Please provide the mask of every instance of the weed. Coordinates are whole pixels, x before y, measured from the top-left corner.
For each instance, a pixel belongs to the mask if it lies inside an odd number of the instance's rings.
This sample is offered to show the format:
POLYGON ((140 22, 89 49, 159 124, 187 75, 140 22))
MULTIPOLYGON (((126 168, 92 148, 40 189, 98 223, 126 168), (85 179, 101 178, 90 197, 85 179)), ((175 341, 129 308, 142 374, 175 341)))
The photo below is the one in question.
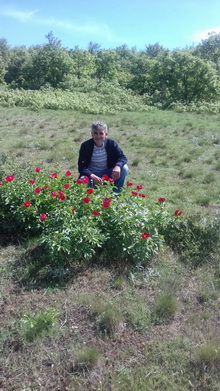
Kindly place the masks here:
POLYGON ((30 341, 31 341, 39 337, 42 337, 51 333, 52 325, 53 327, 58 317, 58 313, 54 310, 55 309, 49 308, 45 311, 41 310, 36 313, 25 314, 21 319, 21 336, 30 341))
POLYGON ((170 293, 166 293, 166 292, 158 295, 158 296, 155 300, 152 310, 152 318, 155 324, 167 323, 168 322, 172 320, 174 316, 178 309, 178 304, 177 299, 170 293))
POLYGON ((88 371, 92 369, 97 363, 100 356, 100 354, 98 350, 94 347, 90 347, 88 348, 87 348, 77 352, 76 355, 75 360, 74 371, 88 371))

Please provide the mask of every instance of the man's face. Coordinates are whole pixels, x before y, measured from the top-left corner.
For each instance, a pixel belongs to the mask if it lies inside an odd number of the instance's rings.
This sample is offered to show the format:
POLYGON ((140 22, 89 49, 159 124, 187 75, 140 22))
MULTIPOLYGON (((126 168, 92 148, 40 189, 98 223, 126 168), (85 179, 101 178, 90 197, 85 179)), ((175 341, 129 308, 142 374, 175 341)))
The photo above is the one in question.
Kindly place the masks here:
POLYGON ((93 130, 92 133, 92 137, 96 146, 99 147, 101 147, 102 146, 104 141, 107 136, 107 134, 108 134, 106 130, 102 128, 98 128, 100 129, 93 130))

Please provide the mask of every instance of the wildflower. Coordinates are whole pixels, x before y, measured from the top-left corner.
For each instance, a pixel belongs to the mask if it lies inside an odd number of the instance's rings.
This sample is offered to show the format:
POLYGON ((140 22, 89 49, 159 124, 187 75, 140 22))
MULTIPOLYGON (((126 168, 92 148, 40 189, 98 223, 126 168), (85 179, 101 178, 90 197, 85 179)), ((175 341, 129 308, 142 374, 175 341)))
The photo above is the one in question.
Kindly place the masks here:
POLYGON ((37 188, 33 191, 36 193, 40 193, 41 192, 41 188, 37 188))
POLYGON ((52 197, 56 197, 57 195, 58 194, 54 191, 52 191, 51 194, 52 197))
POLYGON ((0 180, 0 186, 4 185, 3 184, 2 180, 1 182, 0 180))
POLYGON ((129 182, 126 182, 127 186, 133 186, 133 183, 129 182))
POLYGON ((141 237, 144 239, 146 239, 150 237, 151 235, 149 234, 151 233, 145 232, 143 233, 142 233, 141 237))
POLYGON ((90 188, 86 190, 86 191, 87 194, 91 194, 95 191, 91 188, 90 188))
POLYGON ((137 184, 136 189, 140 189, 139 190, 143 188, 143 186, 142 185, 138 185, 137 184))
POLYGON ((88 197, 86 197, 81 200, 85 203, 89 203, 90 202, 90 198, 88 197))
POLYGON ((89 182, 89 178, 86 176, 84 176, 83 181, 83 183, 88 183, 89 182))
POLYGON ((109 182, 114 183, 114 179, 110 178, 109 177, 109 182))
POLYGON ((179 210, 176 210, 174 213, 175 216, 181 216, 182 214, 183 213, 179 210))
POLYGON ((64 190, 62 190, 58 191, 59 196, 60 195, 63 195, 64 194, 64 190))
POLYGON ((67 189, 68 188, 70 188, 70 184, 64 184, 63 187, 67 189))
POLYGON ((159 199, 158 197, 158 202, 165 202, 166 200, 166 198, 160 197, 159 199))
POLYGON ((61 194, 58 199, 59 200, 65 200, 66 198, 67 197, 63 194, 61 194))
POLYGON ((30 181, 29 179, 29 183, 33 184, 37 181, 35 179, 31 179, 30 181))
POLYGON ((46 220, 48 216, 46 214, 42 213, 43 214, 40 214, 39 218, 41 218, 39 219, 43 221, 46 220))
POLYGON ((131 195, 137 196, 138 194, 138 193, 134 191, 130 192, 133 194, 131 195))
POLYGON ((57 173, 53 173, 52 176, 54 178, 58 178, 58 177, 57 173))
POLYGON ((141 193, 139 193, 139 197, 140 196, 144 198, 146 197, 146 195, 141 193))
POLYGON ((74 208, 72 209, 72 213, 76 213, 77 210, 74 208))
POLYGON ((44 189, 49 189, 49 187, 50 186, 46 185, 45 184, 44 189))
POLYGON ((25 201, 23 205, 23 206, 27 208, 28 207, 30 207, 31 203, 30 201, 25 201))
POLYGON ((108 181, 109 179, 108 175, 104 174, 102 177, 102 178, 104 181, 108 181))
POLYGON ((76 181, 77 184, 82 184, 83 182, 84 184, 83 179, 78 178, 76 181))
POLYGON ((95 216, 99 215, 101 213, 97 211, 92 211, 92 214, 95 216))
POLYGON ((72 175, 72 172, 70 171, 66 171, 65 175, 70 176, 72 175))
POLYGON ((104 202, 109 202, 110 203, 112 199, 107 197, 104 199, 104 202))
POLYGON ((14 180, 14 176, 12 175, 7 176, 5 179, 8 183, 9 182, 14 180))
POLYGON ((106 208, 110 207, 110 202, 108 201, 103 201, 102 206, 102 207, 106 208))
POLYGON ((36 167, 35 170, 36 172, 40 172, 41 170, 41 168, 40 167, 36 167))

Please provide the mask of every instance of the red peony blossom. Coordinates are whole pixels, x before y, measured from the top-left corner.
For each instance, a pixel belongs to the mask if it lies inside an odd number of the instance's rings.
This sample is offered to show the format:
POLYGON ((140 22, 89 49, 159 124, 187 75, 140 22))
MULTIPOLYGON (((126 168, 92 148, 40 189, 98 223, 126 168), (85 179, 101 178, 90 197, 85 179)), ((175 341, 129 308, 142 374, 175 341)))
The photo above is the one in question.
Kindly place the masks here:
POLYGON ((3 184, 2 180, 1 182, 0 180, 0 186, 4 185, 3 184))
POLYGON ((70 184, 64 184, 63 187, 67 189, 68 188, 70 188, 70 184))
POLYGON ((88 197, 86 197, 81 200, 85 203, 89 203, 90 202, 90 198, 88 197))
POLYGON ((83 180, 84 181, 82 182, 87 184, 89 182, 89 178, 86 176, 84 176, 83 180))
POLYGON ((44 189, 49 189, 50 188, 47 184, 46 186, 45 184, 44 189))
POLYGON ((132 193, 131 191, 132 195, 137 196, 138 194, 138 192, 132 191, 132 193))
POLYGON ((72 209, 72 213, 76 213, 77 210, 74 208, 72 209))
POLYGON ((138 195, 144 198, 147 196, 144 194, 139 193, 141 194, 138 195))
POLYGON ((127 186, 133 186, 133 183, 129 182, 126 182, 127 186))
POLYGON ((31 179, 30 181, 29 179, 29 183, 33 184, 37 181, 35 179, 31 179))
POLYGON ((51 194, 52 197, 56 197, 57 195, 58 194, 54 191, 52 191, 51 194))
POLYGON ((95 216, 99 215, 101 213, 97 211, 92 211, 92 214, 95 216))
POLYGON ((46 220, 48 216, 46 214, 42 213, 43 214, 40 214, 39 218, 41 218, 39 219, 43 221, 46 220))
POLYGON ((110 203, 112 199, 107 197, 104 199, 104 202, 109 202, 110 203))
POLYGON ((78 178, 76 181, 77 184, 82 184, 83 182, 84 184, 83 179, 78 178))
POLYGON ((57 173, 53 173, 52 176, 54 178, 58 178, 58 177, 57 173))
POLYGON ((14 180, 14 176, 12 175, 7 176, 5 179, 7 182, 10 182, 14 180))
POLYGON ((174 213, 174 215, 179 216, 183 215, 182 214, 182 211, 178 210, 177 209, 174 213))
POLYGON ((158 202, 165 202, 166 200, 166 198, 160 197, 162 198, 158 198, 158 202))
POLYGON ((33 191, 36 193, 40 193, 41 192, 41 188, 37 188, 33 191))
POLYGON ((36 167, 35 170, 37 172, 41 171, 41 168, 40 167, 36 167))
POLYGON ((62 194, 61 194, 58 199, 59 200, 65 200, 66 198, 66 196, 62 194))
POLYGON ((104 174, 102 177, 102 178, 104 181, 108 181, 109 179, 108 175, 104 174))
POLYGON ((59 196, 60 195, 63 195, 64 194, 64 190, 62 190, 58 191, 59 196))
POLYGON ((91 188, 90 188, 86 190, 86 191, 87 194, 91 194, 95 191, 91 188))
POLYGON ((108 201, 103 201, 102 206, 102 207, 106 208, 110 207, 110 202, 108 201))
POLYGON ((66 171, 65 175, 70 176, 72 175, 72 172, 70 171, 66 171))
POLYGON ((110 178, 109 177, 109 182, 114 183, 114 179, 110 178))
POLYGON ((138 185, 137 184, 136 189, 140 189, 139 190, 143 188, 143 186, 142 185, 138 185))
POLYGON ((144 239, 146 239, 150 237, 151 235, 149 234, 151 233, 145 232, 143 233, 142 233, 141 237, 144 239))
POLYGON ((27 208, 28 207, 30 207, 31 203, 30 201, 25 201, 23 205, 23 206, 27 208))

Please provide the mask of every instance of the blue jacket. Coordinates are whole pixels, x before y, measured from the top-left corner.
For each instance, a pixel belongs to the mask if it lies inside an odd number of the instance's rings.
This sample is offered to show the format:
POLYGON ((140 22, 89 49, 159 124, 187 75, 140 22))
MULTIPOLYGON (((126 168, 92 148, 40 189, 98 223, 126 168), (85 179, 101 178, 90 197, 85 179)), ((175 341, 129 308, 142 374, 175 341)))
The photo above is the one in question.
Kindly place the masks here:
MULTIPOLYGON (((127 162, 127 159, 123 152, 118 145, 113 139, 109 138, 105 138, 104 143, 105 148, 107 153, 107 162, 108 168, 114 168, 116 165, 122 168, 127 162)), ((80 176, 86 176, 90 177, 92 173, 88 168, 92 155, 94 146, 94 142, 92 138, 82 143, 80 148, 78 162, 78 170, 80 174, 80 176)))

